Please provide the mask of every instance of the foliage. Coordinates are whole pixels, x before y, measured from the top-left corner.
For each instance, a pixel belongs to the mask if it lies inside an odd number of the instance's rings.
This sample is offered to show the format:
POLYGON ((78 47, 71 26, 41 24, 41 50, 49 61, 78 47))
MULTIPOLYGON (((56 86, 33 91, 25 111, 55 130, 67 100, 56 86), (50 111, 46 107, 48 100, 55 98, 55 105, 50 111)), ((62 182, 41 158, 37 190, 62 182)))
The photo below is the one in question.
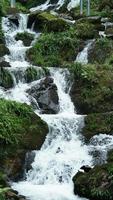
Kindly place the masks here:
POLYGON ((0 71, 0 86, 1 86, 7 89, 13 87, 13 85, 14 85, 12 76, 8 70, 3 68, 1 68, 0 71))
POLYGON ((31 134, 33 131, 37 136, 37 133, 42 134, 42 133, 46 126, 40 118, 34 114, 31 108, 25 104, 17 103, 13 101, 7 101, 2 99, 1 101, 0 99, 0 137, 1 143, 12 144, 21 144, 25 142, 25 138, 27 134, 31 134), (41 127, 44 126, 43 128, 41 127), (24 137, 24 142, 23 140, 24 137))
POLYGON ((49 33, 43 33, 37 41, 35 45, 28 51, 27 55, 30 61, 31 60, 34 64, 38 65, 51 67, 56 67, 62 65, 63 65, 64 62, 70 62, 74 60, 77 53, 78 47, 78 46, 80 42, 76 37, 74 32, 70 29, 70 30, 65 32, 59 33, 53 33, 47 34, 49 33))
POLYGON ((32 41, 33 41, 34 37, 34 35, 30 33, 26 32, 22 33, 17 33, 16 37, 14 38, 17 40, 22 40, 25 46, 30 46, 32 41))

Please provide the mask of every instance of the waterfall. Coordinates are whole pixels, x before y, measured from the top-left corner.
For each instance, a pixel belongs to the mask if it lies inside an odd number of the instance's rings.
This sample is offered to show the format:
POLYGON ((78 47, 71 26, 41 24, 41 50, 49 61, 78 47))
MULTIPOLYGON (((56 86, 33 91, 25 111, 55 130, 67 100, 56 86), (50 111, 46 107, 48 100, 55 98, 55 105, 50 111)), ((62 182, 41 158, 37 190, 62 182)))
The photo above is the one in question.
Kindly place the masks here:
MULTIPOLYGON (((56 0, 56 4, 51 4, 51 1, 49 0, 47 0, 45 3, 30 9, 31 12, 34 12, 39 10, 40 12, 40 10, 43 11, 48 9, 48 8, 53 6, 53 8, 54 6, 56 10, 60 9, 65 3, 67 1, 63 0, 58 0, 58 3, 56 0)), ((80 1, 81 0, 72 0, 68 3, 67 8, 69 10, 70 10, 75 7, 79 5, 80 1)))
MULTIPOLYGON (((80 115, 77 115, 76 111, 69 95, 70 85, 70 74, 67 69, 51 68, 50 71, 52 77, 57 87, 58 91, 60 110, 58 114, 50 115, 52 114, 40 114, 40 116, 43 120, 47 122, 49 128, 49 132, 44 143, 40 151, 35 150, 35 158, 32 164, 32 169, 25 174, 25 180, 16 183, 12 183, 12 188, 16 190, 21 194, 25 196, 30 200, 80 200, 84 199, 73 194, 73 189, 72 178, 75 173, 79 170, 81 166, 86 165, 92 165, 92 156, 89 155, 89 152, 97 148, 103 147, 104 151, 111 145, 113 141, 113 137, 106 136, 94 138, 94 143, 92 140, 89 146, 84 144, 80 132, 84 124, 84 116, 80 115), (109 137, 108 141, 109 142, 105 143, 107 137, 109 137)), ((14 75, 16 80, 17 78, 16 74, 18 73, 19 75, 14 88, 6 91, 2 88, 0 90, 0 96, 4 98, 26 103, 31 104, 29 96, 25 91, 30 88, 35 84, 40 82, 40 80, 36 80, 36 81, 29 84, 25 83, 25 79, 23 82, 23 74, 26 68, 32 66, 27 62, 25 60, 25 54, 26 48, 21 41, 16 41, 15 36, 18 32, 27 31, 31 31, 27 29, 27 15, 20 15, 19 20, 19 28, 9 22, 8 18, 3 18, 2 23, 2 27, 5 34, 6 43, 11 55, 5 56, 5 59, 9 61, 11 65, 10 72, 14 75), (23 71, 20 73, 21 69, 23 71)), ((38 107, 37 105, 36 113, 39 113, 38 107)), ((85 52, 84 60, 87 60, 85 52)))
POLYGON ((94 41, 95 40, 92 40, 88 41, 88 43, 84 48, 77 56, 75 62, 78 62, 84 64, 88 64, 88 51, 94 41))

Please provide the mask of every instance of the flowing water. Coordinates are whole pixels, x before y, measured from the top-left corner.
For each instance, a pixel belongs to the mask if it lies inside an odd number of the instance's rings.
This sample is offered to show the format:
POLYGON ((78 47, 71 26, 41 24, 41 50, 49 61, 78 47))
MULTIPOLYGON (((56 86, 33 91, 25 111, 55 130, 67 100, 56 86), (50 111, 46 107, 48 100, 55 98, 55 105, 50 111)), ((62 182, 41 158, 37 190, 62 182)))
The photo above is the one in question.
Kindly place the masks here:
POLYGON ((46 2, 42 4, 37 6, 30 9, 31 12, 40 11, 38 10, 43 11, 49 9, 47 8, 51 9, 49 8, 53 8, 57 10, 58 10, 64 5, 65 5, 66 2, 67 6, 67 8, 69 11, 73 8, 74 8, 79 5, 80 1, 81 0, 70 0, 70 2, 68 4, 67 3, 66 0, 57 0, 59 1, 56 0, 56 3, 52 4, 51 1, 52 0, 46 0, 48 1, 44 1, 46 2))
MULTIPOLYGON (((67 69, 55 69, 51 68, 50 71, 52 78, 53 78, 58 90, 60 109, 59 113, 55 115, 48 114, 40 114, 40 116, 43 120, 47 122, 49 128, 49 132, 44 143, 40 151, 35 150, 35 158, 32 164, 32 169, 25 174, 25 179, 22 181, 16 183, 12 183, 12 188, 17 190, 21 194, 25 196, 30 200, 81 200, 83 199, 73 194, 73 189, 72 178, 83 165, 92 165, 93 163, 92 156, 89 154, 95 150, 99 150, 100 147, 102 151, 101 158, 103 154, 103 160, 105 160, 105 153, 107 148, 113 148, 113 137, 104 135, 105 136, 101 135, 92 139, 91 143, 87 147, 84 143, 83 136, 79 133, 84 124, 84 116, 77 115, 76 111, 69 95, 70 83, 70 75, 67 69)), ((2 25, 5 35, 7 47, 8 47, 10 51, 10 55, 6 56, 5 55, 5 59, 10 62, 11 68, 8 69, 14 78, 15 80, 15 84, 13 88, 9 90, 4 90, 4 88, 0 88, 0 93, 1 97, 31 104, 30 97, 25 90, 29 89, 33 85, 37 84, 40 80, 35 81, 29 84, 26 83, 23 77, 24 72, 26 68, 30 67, 30 65, 25 59, 25 54, 26 50, 31 47, 24 47, 22 41, 16 41, 15 36, 18 32, 29 31, 32 31, 27 29, 27 15, 22 15, 21 13, 19 20, 19 27, 17 27, 8 20, 8 18, 3 18, 2 25)), ((37 109, 34 111, 38 114, 39 112, 37 104, 37 109)), ((40 36, 33 32, 32 32, 36 37, 40 36)))
POLYGON ((91 47, 93 42, 94 42, 94 40, 90 40, 90 42, 89 40, 87 44, 82 51, 77 55, 75 62, 81 63, 84 64, 88 64, 88 51, 91 47))

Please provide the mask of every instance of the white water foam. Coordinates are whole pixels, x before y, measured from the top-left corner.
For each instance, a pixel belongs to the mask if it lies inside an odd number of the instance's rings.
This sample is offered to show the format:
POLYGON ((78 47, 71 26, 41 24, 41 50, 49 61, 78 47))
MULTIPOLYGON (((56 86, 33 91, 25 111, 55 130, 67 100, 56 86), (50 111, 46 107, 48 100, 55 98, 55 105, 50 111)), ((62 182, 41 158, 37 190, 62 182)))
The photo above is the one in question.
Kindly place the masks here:
POLYGON ((94 41, 95 40, 90 40, 92 41, 89 41, 87 45, 85 47, 77 56, 75 62, 81 63, 84 64, 88 64, 88 51, 94 41))

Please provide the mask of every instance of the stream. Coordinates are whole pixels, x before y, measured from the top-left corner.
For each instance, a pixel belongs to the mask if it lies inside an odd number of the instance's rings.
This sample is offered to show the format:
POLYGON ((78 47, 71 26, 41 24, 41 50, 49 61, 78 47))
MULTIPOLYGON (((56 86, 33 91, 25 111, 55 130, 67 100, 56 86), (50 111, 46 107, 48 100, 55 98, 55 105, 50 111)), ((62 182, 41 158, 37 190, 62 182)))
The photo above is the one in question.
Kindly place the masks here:
MULTIPOLYGON (((72 177, 77 173, 81 166, 86 165, 93 166, 95 161, 94 160, 91 153, 92 152, 97 150, 101 152, 100 159, 106 160, 106 152, 113 144, 113 136, 103 135, 95 136, 91 141, 89 145, 86 145, 83 138, 81 134, 81 129, 84 125, 84 116, 77 114, 73 104, 69 95, 70 87, 72 83, 70 81, 72 80, 67 81, 67 77, 70 77, 70 73, 67 69, 53 68, 49 68, 51 76, 56 84, 58 92, 60 109, 58 114, 41 114, 37 104, 35 111, 43 120, 47 122, 49 128, 49 132, 44 143, 42 147, 39 151, 35 150, 35 158, 32 164, 32 169, 25 173, 25 177, 22 181, 11 183, 12 188, 18 191, 20 195, 24 195, 28 200, 80 200, 84 199, 79 197, 73 193, 73 188, 72 177)), ((35 42, 35 39, 41 34, 36 33, 31 30, 27 29, 27 23, 28 15, 20 14, 19 17, 19 28, 9 21, 8 17, 3 17, 2 24, 3 30, 5 34, 6 44, 10 51, 10 55, 5 55, 5 60, 9 62, 11 66, 10 68, 7 68, 12 75, 15 83, 13 88, 8 90, 4 90, 4 88, 0 88, 0 94, 2 98, 13 100, 31 105, 30 96, 25 91, 30 88, 41 80, 41 79, 28 84, 23 77, 24 71, 32 65, 25 60, 25 54, 27 49, 32 47, 25 47, 21 41, 16 41, 15 38, 16 34, 22 32, 26 31, 34 34, 35 38, 33 42, 35 42)), ((85 61, 87 61, 87 45, 81 54, 85 53, 85 61)), ((79 54, 77 59, 82 62, 83 60, 82 56, 79 54)), ((32 66, 38 70, 42 69, 38 67, 32 66)))

